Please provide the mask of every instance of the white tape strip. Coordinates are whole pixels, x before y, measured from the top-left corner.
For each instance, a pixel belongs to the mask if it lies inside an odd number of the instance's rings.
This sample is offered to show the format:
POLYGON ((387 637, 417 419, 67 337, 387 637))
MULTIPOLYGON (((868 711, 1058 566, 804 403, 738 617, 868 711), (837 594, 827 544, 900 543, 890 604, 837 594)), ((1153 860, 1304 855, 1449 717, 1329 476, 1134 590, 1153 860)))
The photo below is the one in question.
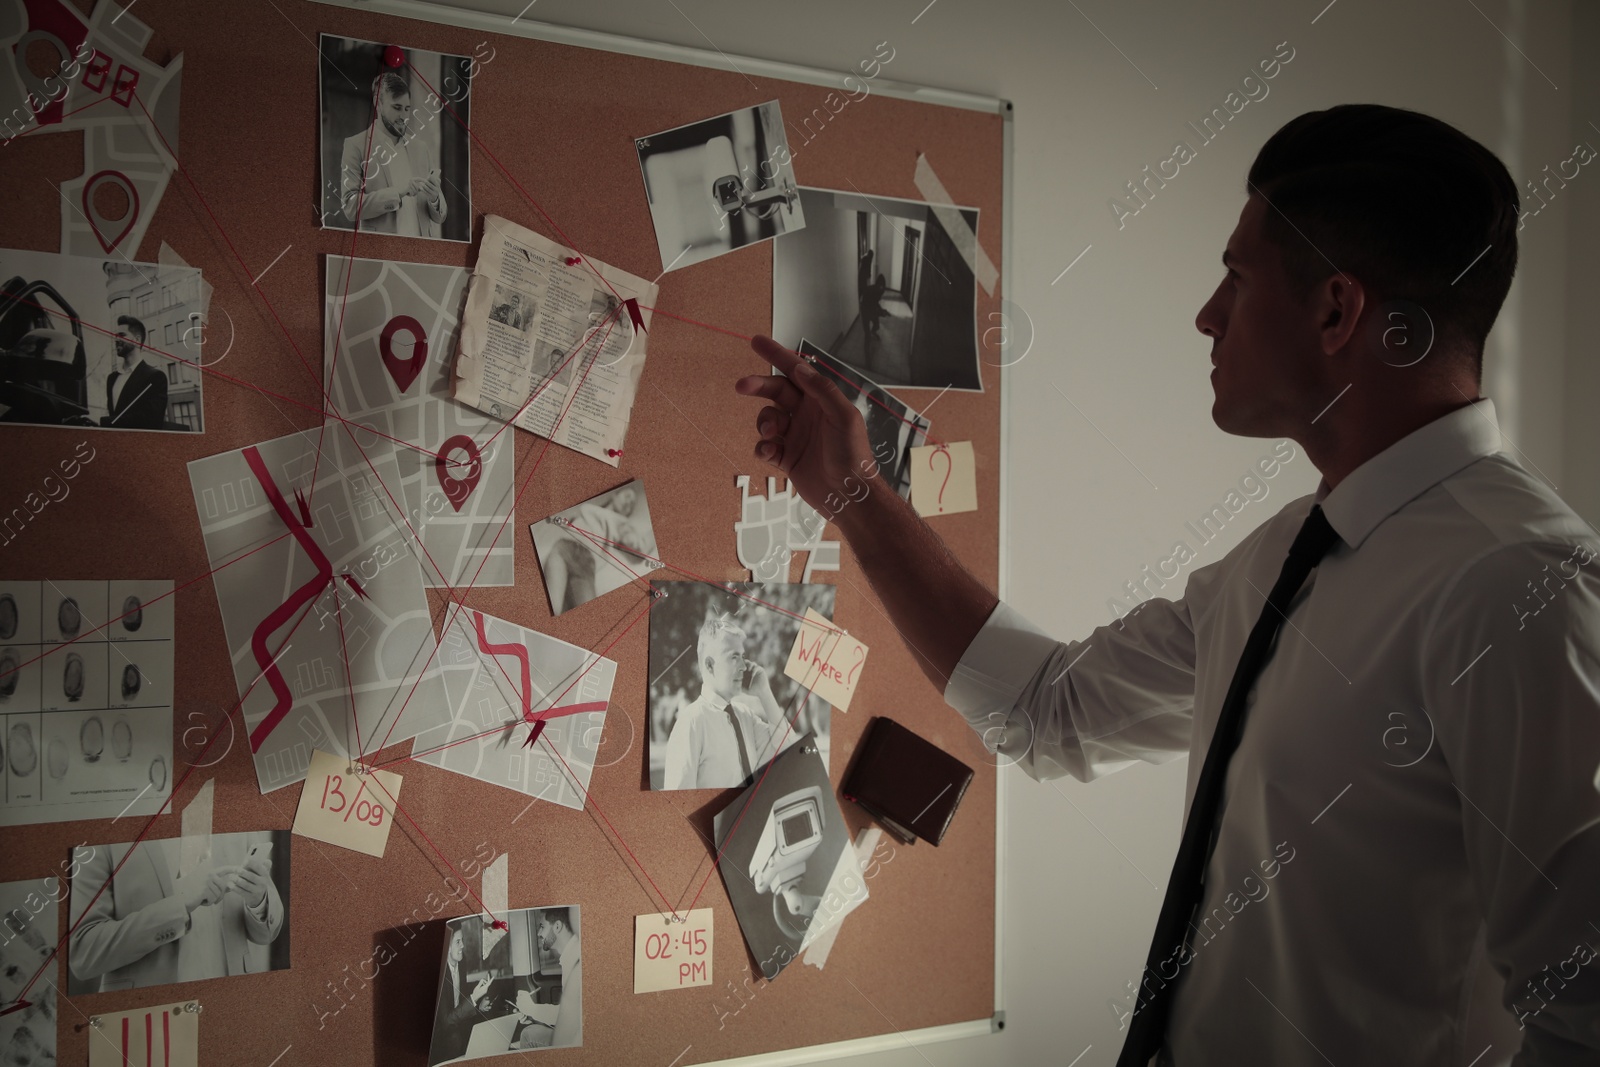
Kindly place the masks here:
POLYGON ((509 854, 503 853, 483 869, 481 899, 489 914, 485 917, 490 921, 505 921, 509 908, 509 854))
POLYGON ((836 915, 825 920, 828 924, 810 945, 803 957, 803 962, 820 970, 824 967, 845 917, 863 903, 867 896, 864 884, 864 874, 868 861, 875 851, 882 832, 881 827, 865 827, 858 835, 853 850, 855 854, 857 870, 862 874, 862 885, 860 894, 850 894, 836 915))
POLYGON ((924 156, 919 153, 914 178, 914 183, 955 245, 958 253, 975 276, 987 295, 993 296, 998 276, 997 269, 977 241, 976 234, 965 218, 953 205, 952 199, 924 156))
POLYGON ((206 781, 192 801, 184 808, 181 818, 181 836, 179 856, 179 872, 186 874, 208 864, 210 859, 214 801, 214 778, 206 781))

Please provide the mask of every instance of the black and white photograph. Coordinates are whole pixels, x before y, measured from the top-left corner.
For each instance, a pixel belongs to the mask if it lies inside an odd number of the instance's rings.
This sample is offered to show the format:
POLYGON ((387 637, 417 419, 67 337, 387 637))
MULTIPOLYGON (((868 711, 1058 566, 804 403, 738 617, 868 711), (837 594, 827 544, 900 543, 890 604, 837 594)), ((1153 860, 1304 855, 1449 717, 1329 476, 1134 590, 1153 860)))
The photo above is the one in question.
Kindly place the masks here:
POLYGON ((68 991, 72 995, 156 986, 282 970, 290 965, 290 830, 211 834, 203 840, 173 838, 107 845, 77 846, 73 851, 70 925, 74 926, 67 947, 68 991))
POLYGON ((359 223, 360 232, 463 242, 471 241, 470 150, 469 134, 471 77, 479 64, 476 58, 401 47, 396 49, 403 61, 391 67, 389 45, 322 33, 319 46, 320 142, 322 185, 322 228, 351 230, 359 223))
POLYGON ((494 289, 489 315, 489 319, 526 334, 531 326, 535 315, 535 302, 532 297, 518 290, 496 283, 494 289))
POLYGON ((0 249, 0 378, 0 423, 195 433, 204 431, 202 388, 202 283, 199 268, 0 249))
MULTIPOLYGON (((981 391, 974 273, 926 202, 801 186, 799 198, 809 224, 803 231, 773 244, 773 338, 793 349, 805 337, 882 386, 981 391)), ((978 211, 959 207, 960 213, 977 233, 978 211)))
POLYGON ((773 101, 638 138, 635 142, 665 273, 806 227, 806 219, 791 165, 785 128, 778 101, 773 101))
POLYGON ((553 615, 558 615, 631 583, 657 569, 657 547, 642 480, 635 479, 529 526, 553 615))
MULTIPOLYGON (((0 937, 0 1004, 14 1006, 36 972, 54 954, 57 935, 58 902, 64 888, 55 877, 0 883, 0 915, 4 916, 0 937)), ((39 981, 27 989, 26 1006, 0 1014, 0 1062, 10 1067, 56 1067, 57 1023, 56 987, 53 981, 39 981)))
POLYGON ((526 1050, 581 1046, 583 1024, 580 908, 576 905, 516 909, 495 917, 504 920, 507 929, 495 929, 491 917, 468 915, 447 922, 431 1046, 427 1062, 430 1067, 526 1050))
POLYGON ((764 978, 773 979, 809 944, 808 936, 820 905, 832 887, 853 872, 855 856, 828 774, 826 759, 813 735, 804 734, 772 764, 772 768, 713 817, 714 836, 721 856, 719 867, 745 941, 764 978))
POLYGON ((826 764, 831 723, 831 706, 783 672, 807 607, 833 618, 836 587, 814 583, 728 583, 727 587, 696 581, 654 583, 666 596, 651 609, 649 648, 650 783, 653 790, 732 788, 746 784, 754 772, 808 733, 813 734, 826 764))
POLYGON ((860 411, 866 426, 870 447, 881 477, 904 499, 909 499, 911 490, 911 448, 929 444, 930 420, 896 398, 859 370, 839 360, 803 337, 796 349, 801 355, 814 357, 827 368, 823 372, 860 411))

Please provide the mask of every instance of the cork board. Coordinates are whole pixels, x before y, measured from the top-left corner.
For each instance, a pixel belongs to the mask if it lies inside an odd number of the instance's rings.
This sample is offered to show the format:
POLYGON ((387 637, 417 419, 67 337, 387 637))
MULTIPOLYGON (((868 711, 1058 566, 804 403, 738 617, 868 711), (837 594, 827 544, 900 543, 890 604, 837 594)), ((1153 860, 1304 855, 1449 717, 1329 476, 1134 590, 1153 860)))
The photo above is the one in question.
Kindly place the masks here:
MULTIPOLYGON (((837 585, 836 618, 873 649, 850 712, 834 714, 831 778, 836 789, 871 715, 890 714, 973 767, 977 775, 942 846, 899 846, 869 877, 870 901, 848 918, 823 971, 796 963, 769 985, 746 948, 705 839, 714 814, 736 791, 648 792, 647 628, 635 626, 608 654, 620 664, 589 807, 576 813, 416 763, 402 763, 405 809, 382 859, 293 838, 291 967, 253 976, 66 998, 57 1011, 61 1062, 85 1062, 88 1016, 189 997, 202 1003, 201 1062, 294 1062, 424 1064, 427 1055, 445 918, 478 910, 457 886, 491 855, 510 853, 510 906, 582 905, 586 1014, 583 1049, 543 1052, 548 1063, 698 1063, 989 1018, 994 1011, 996 771, 976 739, 917 669, 846 548, 841 571, 816 577, 837 585), (672 900, 715 909, 717 936, 710 987, 635 996, 631 963, 634 916, 659 910, 651 883, 672 900)), ((174 174, 134 260, 156 262, 162 240, 203 272, 234 330, 221 370, 300 406, 213 375, 206 383, 205 434, 91 434, 97 458, 0 556, 12 579, 164 577, 176 580, 175 804, 149 828, 150 838, 178 837, 179 813, 206 781, 215 780, 215 832, 289 828, 300 787, 261 794, 238 723, 223 725, 237 701, 215 596, 207 566, 184 464, 316 425, 321 396, 290 345, 321 360, 324 257, 352 253, 350 233, 318 229, 317 34, 324 32, 472 56, 485 40, 496 55, 473 83, 472 130, 523 189, 473 147, 473 245, 360 234, 354 255, 471 266, 484 213, 502 215, 554 237, 529 196, 588 254, 649 278, 661 265, 632 138, 775 98, 790 116, 823 106, 825 87, 292 0, 222 8, 195 0, 142 0, 137 13, 155 32, 144 53, 157 64, 184 55, 180 156, 192 182, 174 174), (189 767, 214 731, 225 735, 198 769, 189 767), (284 249, 256 290, 251 282, 284 249)), ((772 329, 772 247, 764 242, 665 276, 621 471, 553 446, 516 507, 516 586, 472 590, 470 606, 591 649, 609 644, 645 599, 633 588, 551 619, 526 524, 636 476, 645 480, 661 555, 684 569, 722 582, 748 579, 733 553, 741 473, 762 487, 770 471, 751 455, 756 402, 733 396, 734 379, 763 369, 742 339, 672 318, 674 314, 744 336, 772 329)), ((1001 265, 1004 121, 1001 115, 877 95, 853 101, 794 157, 801 184, 916 200, 915 160, 924 153, 955 202, 980 210, 979 245, 1001 265)), ((1001 412, 999 349, 980 346, 982 392, 948 392, 934 411, 939 438, 974 443, 979 510, 935 519, 935 527, 961 560, 991 587, 998 581, 1001 412)), ((50 189, 82 173, 82 134, 49 134, 8 144, 0 184, 9 212, 7 245, 57 251, 64 200, 50 189)), ((0 830, 8 880, 64 872, 72 845, 131 841, 144 817, 0 830)), ((86 436, 67 428, 5 427, 7 497, 21 497, 86 436)), ((519 430, 515 435, 519 484, 545 442, 519 430)), ((1000 286, 977 294, 977 323, 999 322, 1000 286)), ((843 803, 851 835, 870 822, 861 810, 843 803)), ((920 408, 935 394, 923 389, 898 394, 920 408)), ((65 990, 64 960, 48 973, 65 990)), ((430 590, 437 623, 447 601, 430 590)))

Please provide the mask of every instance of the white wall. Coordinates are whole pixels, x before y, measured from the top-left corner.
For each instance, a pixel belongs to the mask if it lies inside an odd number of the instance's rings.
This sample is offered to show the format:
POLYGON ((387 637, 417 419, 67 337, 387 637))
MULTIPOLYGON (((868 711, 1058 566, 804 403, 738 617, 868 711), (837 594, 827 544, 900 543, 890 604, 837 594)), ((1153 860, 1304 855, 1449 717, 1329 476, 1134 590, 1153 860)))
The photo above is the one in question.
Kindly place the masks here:
POLYGON ((774 306, 773 336, 786 344, 797 344, 802 337, 828 351, 859 312, 856 289, 857 257, 856 215, 851 212, 813 212, 804 228, 786 234, 784 251, 789 263, 812 264, 821 269, 801 272, 795 291, 798 299, 774 306))
MULTIPOLYGON (((940 0, 778 2, 774 0, 541 0, 526 17, 729 53, 849 71, 885 40, 897 51, 883 78, 1000 96, 1014 101, 1016 141, 1012 272, 1006 294, 1033 322, 1032 350, 1011 372, 1010 599, 1061 636, 1079 636, 1106 619, 1105 600, 1182 535, 1183 524, 1221 497, 1271 444, 1225 436, 1210 423, 1209 346, 1192 321, 1222 275, 1218 257, 1244 203, 1243 178, 1256 150, 1277 127, 1300 112, 1346 102, 1378 102, 1421 110, 1451 122, 1499 153, 1519 182, 1568 157, 1577 138, 1600 146, 1594 50, 1600 42, 1600 12, 1564 2, 1421 0, 1410 5, 1229 0, 1209 4, 940 0), (1157 164, 1256 64, 1286 40, 1296 51, 1261 101, 1251 104, 1120 231, 1106 204, 1148 164, 1157 164)), ((1043 786, 1019 777, 1009 787, 1004 923, 1006 1031, 992 1038, 893 1051, 850 1061, 860 1067, 984 1064, 1111 1065, 1122 1041, 1107 1003, 1140 967, 1179 835, 1184 760, 1157 767, 1139 766, 1088 786, 1070 780, 1043 786)), ((1517 284, 1492 338, 1485 384, 1516 447, 1594 521, 1600 520, 1600 433, 1591 409, 1600 385, 1592 321, 1577 322, 1600 289, 1600 168, 1589 166, 1526 227, 1517 284)), ((1316 474, 1300 455, 1201 558, 1215 560, 1282 502, 1315 488, 1316 474)), ((454 0, 460 5, 515 15, 527 0, 454 0)))

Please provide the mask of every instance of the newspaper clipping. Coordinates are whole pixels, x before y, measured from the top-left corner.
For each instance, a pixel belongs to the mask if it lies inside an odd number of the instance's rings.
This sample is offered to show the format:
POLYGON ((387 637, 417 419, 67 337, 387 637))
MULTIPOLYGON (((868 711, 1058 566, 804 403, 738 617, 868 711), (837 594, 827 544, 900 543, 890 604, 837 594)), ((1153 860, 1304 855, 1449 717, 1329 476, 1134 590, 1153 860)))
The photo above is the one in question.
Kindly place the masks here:
POLYGON ((645 357, 645 330, 637 329, 627 301, 633 300, 646 330, 658 290, 656 285, 566 248, 502 217, 486 216, 482 248, 469 285, 454 373, 454 399, 579 452, 617 467, 645 357))

